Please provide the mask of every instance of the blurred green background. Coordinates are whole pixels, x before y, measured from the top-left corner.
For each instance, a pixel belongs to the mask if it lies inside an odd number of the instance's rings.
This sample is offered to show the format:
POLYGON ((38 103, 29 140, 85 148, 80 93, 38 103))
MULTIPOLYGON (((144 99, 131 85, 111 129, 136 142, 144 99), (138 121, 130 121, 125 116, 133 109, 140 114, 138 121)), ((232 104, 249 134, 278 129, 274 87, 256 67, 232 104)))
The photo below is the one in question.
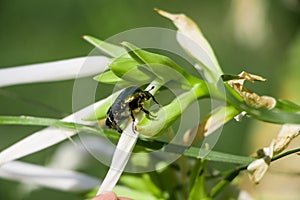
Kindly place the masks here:
MULTIPOLYGON (((32 0, 23 1, 9 0, 0 0, 0 68, 51 61, 88 55, 93 48, 80 37, 85 34, 90 34, 102 39, 105 39, 126 30, 139 27, 163 27, 175 30, 171 22, 158 15, 153 9, 158 8, 175 13, 184 13, 196 21, 211 44, 224 71, 224 72, 237 74, 244 70, 253 73, 258 74, 268 79, 266 84, 255 84, 255 90, 259 93, 279 97, 279 90, 282 86, 282 78, 289 76, 288 72, 299 73, 299 68, 294 68, 296 64, 287 64, 291 58, 289 52, 299 34, 300 16, 299 1, 295 0, 261 1, 224 0, 220 1, 202 0, 190 0, 186 1, 172 0, 133 0, 129 1, 121 0, 59 0, 44 1, 32 0)), ((72 93, 73 81, 61 81, 63 82, 22 85, 4 88, 0 89, 0 115, 29 115, 60 118, 72 112, 72 93), (49 110, 44 107, 33 104, 23 103, 22 98, 31 99, 52 106, 58 110, 49 110)), ((247 155, 255 151, 248 146, 248 131, 254 120, 248 119, 238 123, 233 121, 225 126, 216 150, 243 155, 247 155)), ((0 151, 40 128, 34 127, 0 126, 0 151)), ((19 199, 40 199, 46 196, 50 199, 80 199, 74 195, 56 191, 49 189, 35 191, 29 195, 19 199)), ((18 183, 0 179, 0 199, 16 199, 15 193, 18 183)), ((42 152, 29 156, 23 160, 41 164, 47 162, 47 158, 53 151, 53 147, 42 152)), ((100 176, 99 172, 94 172, 96 176, 100 176)))

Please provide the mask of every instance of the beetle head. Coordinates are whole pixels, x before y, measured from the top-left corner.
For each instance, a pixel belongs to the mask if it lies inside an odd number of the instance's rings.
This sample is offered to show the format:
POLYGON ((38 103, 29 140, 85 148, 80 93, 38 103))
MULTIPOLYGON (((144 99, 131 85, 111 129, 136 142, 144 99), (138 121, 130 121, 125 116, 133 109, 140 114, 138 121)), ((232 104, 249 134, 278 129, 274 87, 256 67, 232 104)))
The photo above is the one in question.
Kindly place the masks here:
POLYGON ((160 108, 161 106, 156 100, 153 95, 149 92, 150 91, 156 87, 154 86, 153 86, 147 91, 144 91, 144 100, 146 100, 146 101, 152 98, 152 99, 155 103, 159 105, 160 108))
POLYGON ((151 100, 149 99, 153 98, 153 95, 148 91, 144 91, 142 95, 142 98, 146 101, 151 100))

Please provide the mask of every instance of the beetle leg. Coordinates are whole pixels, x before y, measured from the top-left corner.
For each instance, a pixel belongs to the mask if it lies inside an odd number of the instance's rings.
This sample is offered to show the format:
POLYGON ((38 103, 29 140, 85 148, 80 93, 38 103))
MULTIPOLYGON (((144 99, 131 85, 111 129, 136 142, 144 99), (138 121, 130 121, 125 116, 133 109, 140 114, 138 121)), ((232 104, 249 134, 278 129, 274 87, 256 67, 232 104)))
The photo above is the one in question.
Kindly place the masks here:
POLYGON ((123 131, 113 119, 112 123, 115 129, 120 133, 124 132, 123 131))
POLYGON ((147 110, 145 109, 141 106, 140 109, 141 110, 147 115, 152 117, 154 118, 158 117, 152 114, 147 110))
POLYGON ((162 107, 162 105, 158 103, 154 96, 152 95, 151 97, 153 101, 157 104, 158 104, 159 107, 162 107))
POLYGON ((130 114, 132 119, 132 129, 134 133, 136 133, 135 130, 135 118, 132 110, 130 110, 130 114))
POLYGON ((124 132, 123 131, 117 124, 113 119, 112 121, 109 117, 108 119, 107 117, 106 124, 109 128, 114 128, 115 129, 120 133, 124 132))
POLYGON ((121 133, 124 131, 116 124, 115 125, 115 126, 118 132, 121 133))

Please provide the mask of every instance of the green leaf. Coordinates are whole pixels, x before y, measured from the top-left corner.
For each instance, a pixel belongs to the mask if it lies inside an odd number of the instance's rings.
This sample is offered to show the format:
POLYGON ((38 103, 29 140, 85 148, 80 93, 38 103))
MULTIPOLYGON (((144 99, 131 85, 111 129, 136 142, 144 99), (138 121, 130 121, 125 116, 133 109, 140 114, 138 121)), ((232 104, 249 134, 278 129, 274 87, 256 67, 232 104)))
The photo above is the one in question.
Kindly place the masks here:
MULTIPOLYGON (((82 131, 88 133, 99 135, 103 135, 107 136, 111 139, 119 139, 120 135, 117 131, 110 129, 102 129, 98 127, 90 126, 85 125, 71 122, 65 122, 58 119, 46 118, 27 116, 0 116, 0 125, 16 125, 37 126, 50 126, 60 128, 73 129, 71 130, 82 131)), ((141 140, 138 140, 137 144, 142 147, 152 149, 158 149, 162 148, 165 143, 157 141, 152 141, 150 142, 146 140, 145 141, 141 140)))
POLYGON ((125 57, 121 56, 123 57, 116 58, 109 66, 109 67, 113 72, 113 73, 121 79, 129 81, 134 83, 138 83, 145 84, 150 82, 154 80, 155 77, 153 73, 150 72, 147 68, 131 58, 125 57))
MULTIPOLYGON (((188 147, 179 145, 169 144, 166 149, 164 146, 168 144, 158 140, 147 140, 139 139, 137 142, 138 145, 143 147, 147 149, 152 149, 156 150, 160 149, 164 151, 181 154, 183 153, 186 156, 199 159, 200 158, 210 161, 223 162, 227 163, 240 164, 246 165, 250 163, 256 159, 247 157, 230 154, 219 152, 206 150, 195 147, 188 147)), ((120 136, 116 131, 112 130, 105 130, 98 127, 94 127, 76 123, 68 122, 61 121, 57 119, 46 118, 23 116, 0 116, 0 124, 9 125, 18 125, 41 126, 49 126, 61 128, 65 128, 99 135, 105 135, 112 139, 118 139, 120 136)))
POLYGON ((159 116, 156 120, 146 118, 146 117, 141 120, 137 125, 136 128, 139 133, 149 137, 156 136, 157 136, 163 133, 168 127, 172 125, 175 120, 189 107, 189 105, 198 99, 207 96, 208 91, 207 90, 206 85, 201 84, 197 84, 189 91, 186 92, 180 95, 169 104, 160 108, 156 115, 159 116))
POLYGON ((243 165, 247 165, 254 161, 256 159, 251 157, 250 157, 231 154, 210 150, 206 150, 198 147, 189 147, 181 145, 171 144, 169 144, 165 142, 157 140, 145 140, 139 139, 137 143, 138 145, 143 146, 147 149, 158 150, 179 154, 183 154, 184 155, 192 158, 201 159, 209 161, 220 162, 236 164, 243 165))
MULTIPOLYGON (((104 137, 104 130, 98 127, 94 127, 76 123, 71 122, 67 122, 61 121, 57 119, 47 118, 34 117, 28 116, 0 116, 0 124, 13 125, 17 125, 38 126, 49 126, 53 127, 70 129, 99 135, 103 135, 104 137)), ((112 138, 117 138, 116 134, 112 133, 113 132, 108 132, 108 134, 106 134, 112 138)))
POLYGON ((142 200, 163 200, 162 198, 158 198, 154 196, 149 192, 143 192, 136 190, 134 190, 124 186, 118 186, 117 184, 113 190, 118 196, 125 197, 133 199, 142 200))
POLYGON ((293 112, 300 112, 300 106, 288 100, 277 99, 276 108, 279 108, 277 109, 293 112))
POLYGON ((139 63, 142 64, 147 64, 147 65, 151 70, 151 71, 166 82, 172 80, 177 80, 179 76, 174 73, 169 73, 172 71, 168 69, 167 74, 164 70, 167 66, 178 72, 183 76, 186 80, 184 80, 183 81, 182 77, 177 81, 182 81, 183 84, 186 84, 187 79, 188 83, 192 86, 198 83, 202 83, 203 81, 193 76, 186 72, 183 68, 179 66, 172 60, 168 57, 161 55, 153 53, 148 52, 138 48, 135 46, 127 42, 123 42, 121 43, 127 50, 129 55, 139 63))
POLYGON ((231 170, 227 175, 212 188, 209 194, 210 197, 214 199, 215 199, 215 198, 220 192, 224 190, 224 188, 232 182, 239 174, 240 170, 231 170))
POLYGON ((95 188, 85 194, 84 195, 85 199, 83 200, 90 200, 96 196, 99 189, 98 187, 96 188, 95 188))
POLYGON ((111 71, 107 71, 103 73, 94 77, 93 79, 99 82, 109 84, 116 84, 122 81, 122 79, 121 79, 117 76, 111 71))
POLYGON ((281 101, 272 109, 263 108, 259 108, 253 107, 245 103, 242 98, 227 82, 224 83, 226 92, 226 96, 230 104, 234 106, 236 108, 241 111, 246 111, 248 115, 250 115, 256 119, 268 122, 280 124, 284 124, 288 123, 295 124, 300 124, 300 112, 291 112, 294 111, 298 111, 298 107, 293 104, 281 101))
POLYGON ((194 180, 191 179, 193 185, 191 190, 189 196, 188 200, 201 200, 208 199, 207 194, 205 182, 205 171, 204 173, 205 166, 205 162, 202 160, 198 159, 194 167, 196 172, 195 175, 196 175, 194 180))
MULTIPOLYGON (((55 119, 48 118, 44 118, 25 116, 0 116, 0 124, 4 124, 25 125, 44 126, 48 126, 65 128, 72 129, 76 129, 76 124, 71 122, 65 122, 55 119)), ((81 127, 81 125, 78 126, 81 127)))
POLYGON ((223 162, 235 164, 239 164, 246 165, 250 163, 256 159, 254 158, 243 156, 242 156, 220 152, 210 150, 200 149, 196 147, 189 147, 184 153, 185 156, 196 158, 200 158, 205 160, 219 162, 223 162))
POLYGON ((95 109, 94 113, 89 116, 84 118, 84 120, 89 121, 99 120, 102 119, 106 118, 106 114, 109 108, 115 100, 117 97, 121 92, 121 90, 118 91, 114 93, 102 100, 101 101, 101 106, 99 106, 95 109))
POLYGON ((202 168, 203 160, 199 159, 196 159, 196 160, 191 171, 189 183, 189 190, 191 191, 195 183, 197 178, 201 172, 201 168, 202 170, 205 168, 202 168))
POLYGON ((240 76, 238 75, 224 74, 222 76, 221 74, 221 79, 225 82, 232 80, 236 80, 240 79, 240 76))
POLYGON ((84 39, 91 44, 98 48, 103 52, 108 55, 112 57, 118 57, 122 55, 127 54, 127 52, 122 47, 112 44, 106 42, 98 39, 92 36, 86 35, 84 35, 83 38, 84 39))
POLYGON ((152 194, 157 197, 161 197, 162 196, 162 192, 161 191, 152 181, 149 175, 150 174, 143 174, 142 176, 136 177, 138 176, 127 175, 123 175, 120 180, 123 184, 135 190, 142 192, 148 192, 152 194))

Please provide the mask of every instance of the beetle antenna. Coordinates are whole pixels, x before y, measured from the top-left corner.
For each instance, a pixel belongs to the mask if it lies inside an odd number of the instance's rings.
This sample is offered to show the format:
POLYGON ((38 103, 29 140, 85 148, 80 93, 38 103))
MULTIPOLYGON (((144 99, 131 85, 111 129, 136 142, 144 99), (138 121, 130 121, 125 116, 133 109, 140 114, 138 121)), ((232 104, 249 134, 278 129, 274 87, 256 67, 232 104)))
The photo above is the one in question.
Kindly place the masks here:
MULTIPOLYGON (((152 99, 155 103, 159 105, 159 107, 161 107, 161 103, 160 105, 151 93, 148 94, 150 94, 152 99)), ((148 92, 155 88, 155 86, 152 86, 148 91, 148 92)))
POLYGON ((148 91, 148 92, 155 88, 155 86, 152 86, 148 91))

